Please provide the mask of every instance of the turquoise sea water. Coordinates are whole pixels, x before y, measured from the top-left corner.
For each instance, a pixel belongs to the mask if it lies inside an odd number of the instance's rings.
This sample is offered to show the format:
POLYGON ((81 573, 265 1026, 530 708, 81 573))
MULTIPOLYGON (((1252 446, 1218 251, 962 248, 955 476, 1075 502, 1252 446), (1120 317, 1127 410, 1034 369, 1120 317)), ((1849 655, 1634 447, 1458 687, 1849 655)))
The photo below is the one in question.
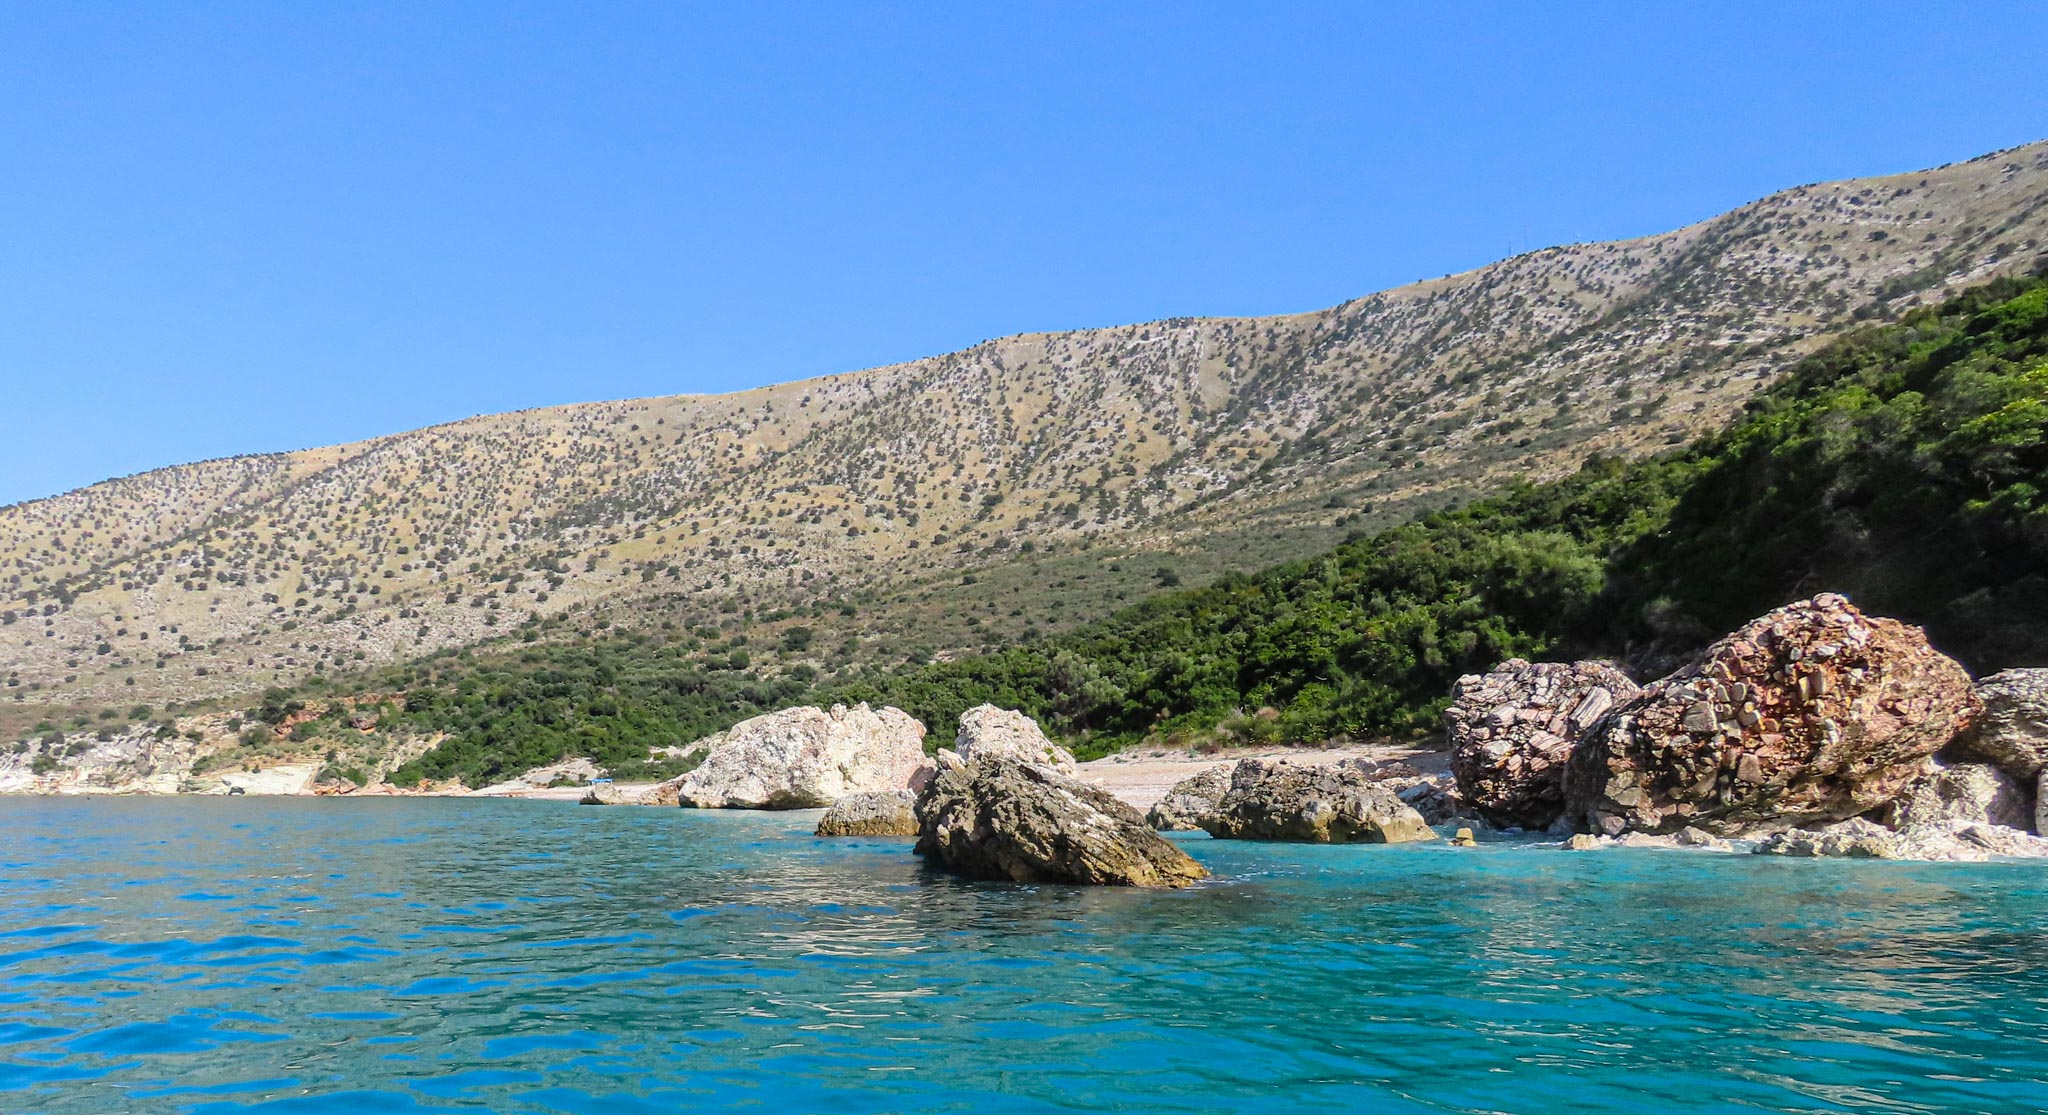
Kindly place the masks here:
POLYGON ((2021 1112, 2048 1108, 2048 874, 2035 864, 1921 865, 1523 847, 1306 847, 1187 841, 1217 881, 1178 894, 964 883, 922 873, 904 840, 815 841, 811 814, 710 813, 502 801, 232 799, 0 799, 0 1112, 363 1112, 974 1111, 1358 1111, 1362 1112, 1759 1111, 2021 1112))

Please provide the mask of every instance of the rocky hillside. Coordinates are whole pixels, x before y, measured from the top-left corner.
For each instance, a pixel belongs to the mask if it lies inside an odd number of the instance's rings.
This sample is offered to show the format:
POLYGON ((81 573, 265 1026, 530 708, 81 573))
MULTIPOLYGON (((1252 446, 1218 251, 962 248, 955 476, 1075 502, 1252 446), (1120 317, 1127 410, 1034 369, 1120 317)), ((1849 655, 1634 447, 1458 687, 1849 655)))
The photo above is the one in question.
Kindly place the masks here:
MULTIPOLYGON (((1507 475, 1558 474, 1588 454, 1672 445, 1727 417, 1767 374, 1856 320, 1893 313, 1989 275, 2027 269, 2048 245, 2048 143, 1935 170, 1792 189, 1676 232, 1633 241, 1554 248, 1307 314, 1261 319, 1182 319, 1117 328, 1012 337, 906 364, 732 394, 589 404, 484 417, 353 445, 179 466, 0 510, 0 674, 16 707, 86 706, 248 691, 328 670, 464 645, 572 611, 599 626, 663 616, 757 615, 825 600, 879 600, 986 571, 1078 552, 1183 552, 1250 566, 1323 546, 1349 526, 1441 506, 1507 475)), ((1011 610, 1055 627, 1099 615, 1111 603, 1063 595, 1048 580, 1011 610)))

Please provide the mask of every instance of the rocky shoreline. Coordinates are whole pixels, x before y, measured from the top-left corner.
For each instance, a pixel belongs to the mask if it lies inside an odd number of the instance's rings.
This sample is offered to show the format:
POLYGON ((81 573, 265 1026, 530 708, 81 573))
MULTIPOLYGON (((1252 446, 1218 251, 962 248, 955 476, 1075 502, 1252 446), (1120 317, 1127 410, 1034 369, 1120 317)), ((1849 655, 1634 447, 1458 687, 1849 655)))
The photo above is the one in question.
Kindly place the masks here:
POLYGON ((1246 755, 1137 751, 1081 764, 1024 713, 983 705, 963 713, 951 744, 926 753, 926 726, 894 707, 793 708, 755 717, 694 745, 702 764, 666 783, 611 783, 588 759, 569 759, 486 788, 322 782, 314 762, 215 773, 195 786, 194 750, 159 736, 107 741, 86 761, 26 777, 19 756, 0 758, 0 792, 474 796, 573 800, 592 805, 824 810, 819 836, 908 836, 934 867, 977 878, 1180 886, 1202 878, 1200 867, 1153 831, 1204 830, 1217 839, 1388 843, 1435 840, 1455 827, 1458 847, 1497 839, 1545 840, 1569 849, 1656 848, 1945 861, 2048 855, 2048 669, 2012 669, 1977 682, 1909 625, 1863 613, 1840 595, 1824 594, 1782 607, 1733 632, 1669 675, 1640 686, 1611 662, 1508 663, 1458 680, 1445 713, 1441 750, 1387 745, 1262 750, 1246 755))

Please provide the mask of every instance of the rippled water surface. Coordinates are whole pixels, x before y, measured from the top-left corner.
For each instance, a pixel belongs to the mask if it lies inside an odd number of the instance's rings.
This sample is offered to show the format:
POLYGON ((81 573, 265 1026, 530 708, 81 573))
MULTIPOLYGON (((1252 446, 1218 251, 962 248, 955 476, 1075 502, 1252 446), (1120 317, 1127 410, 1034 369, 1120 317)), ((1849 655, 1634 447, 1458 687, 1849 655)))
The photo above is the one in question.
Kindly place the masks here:
POLYGON ((903 840, 815 841, 809 814, 711 813, 504 801, 229 799, 0 800, 0 1111, 403 1112, 906 1111, 2028 1111, 2048 1107, 2048 895, 2039 865, 1921 865, 1494 846, 1479 849, 1269 846, 1188 840, 1218 881, 1178 894, 972 884, 923 875, 903 840))

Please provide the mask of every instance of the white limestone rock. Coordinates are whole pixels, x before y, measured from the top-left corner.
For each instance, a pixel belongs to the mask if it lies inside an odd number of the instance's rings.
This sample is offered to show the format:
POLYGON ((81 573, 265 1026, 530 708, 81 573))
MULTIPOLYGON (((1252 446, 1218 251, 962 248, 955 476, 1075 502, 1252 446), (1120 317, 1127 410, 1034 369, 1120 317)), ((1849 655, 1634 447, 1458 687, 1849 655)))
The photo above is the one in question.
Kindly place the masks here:
POLYGON ((829 710, 812 707, 791 708, 749 719, 710 739, 708 754, 700 766, 671 783, 683 807, 785 809, 827 807, 848 794, 921 789, 935 768, 923 750, 924 725, 893 706, 874 709, 864 703, 850 707, 836 705, 829 710))

